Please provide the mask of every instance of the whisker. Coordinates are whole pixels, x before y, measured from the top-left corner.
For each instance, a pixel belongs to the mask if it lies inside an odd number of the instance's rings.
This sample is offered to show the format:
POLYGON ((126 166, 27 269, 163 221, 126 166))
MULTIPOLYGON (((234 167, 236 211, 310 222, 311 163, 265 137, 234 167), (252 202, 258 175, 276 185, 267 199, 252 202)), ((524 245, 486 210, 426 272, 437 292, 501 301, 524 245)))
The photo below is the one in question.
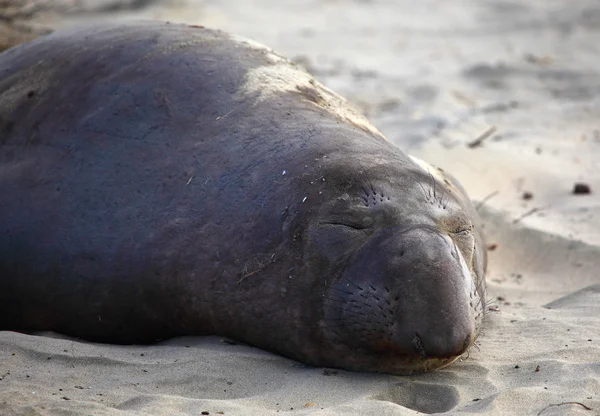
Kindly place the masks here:
POLYGON ((335 287, 333 287, 330 289, 338 291, 342 293, 348 294, 349 295, 353 295, 354 293, 349 291, 345 291, 342 289, 335 287))
POLYGON ((435 178, 431 172, 428 172, 432 179, 433 189, 433 195, 437 200, 436 189, 436 183, 435 178))
MULTIPOLYGON (((361 185, 361 187, 367 198, 369 197, 369 193, 368 192, 365 188, 364 185, 361 185)), ((368 199, 367 200, 368 202, 368 199)))
POLYGON ((364 289, 364 288, 355 283, 352 283, 353 286, 357 288, 361 291, 365 290, 364 289))
POLYGON ((429 197, 426 190, 425 189, 422 183, 421 182, 417 182, 417 183, 421 188, 423 192, 426 202, 427 201, 429 200, 429 197))
POLYGON ((445 204, 444 201, 444 196, 447 196, 447 192, 444 192, 443 187, 441 191, 440 204, 443 209, 446 209, 449 198, 448 199, 445 204))
MULTIPOLYGON (((367 169, 359 162, 358 163, 363 173, 363 176, 358 178, 364 186, 365 182, 368 186, 366 187, 370 189, 373 195, 377 195, 375 187, 373 183, 366 174, 367 173, 367 169)), ((370 196, 369 194, 366 196, 370 196)))
POLYGON ((487 202, 492 198, 499 194, 499 191, 497 190, 489 194, 485 197, 475 206, 475 210, 478 211, 484 206, 486 202, 487 202))

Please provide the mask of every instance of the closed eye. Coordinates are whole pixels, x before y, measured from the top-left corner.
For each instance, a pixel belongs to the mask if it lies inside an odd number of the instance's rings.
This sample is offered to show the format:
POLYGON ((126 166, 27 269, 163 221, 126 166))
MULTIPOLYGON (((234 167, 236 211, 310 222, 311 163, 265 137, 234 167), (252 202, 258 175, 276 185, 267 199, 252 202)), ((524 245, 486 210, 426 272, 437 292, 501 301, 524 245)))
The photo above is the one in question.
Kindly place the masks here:
POLYGON ((366 227, 360 224, 347 222, 342 222, 331 221, 327 222, 322 222, 319 224, 324 225, 343 226, 358 230, 362 230, 368 227, 366 227))
POLYGON ((370 217, 366 217, 358 219, 347 217, 342 218, 335 218, 327 220, 320 222, 320 225, 341 226, 351 228, 357 230, 363 230, 367 229, 371 227, 373 222, 370 217))
POLYGON ((468 227, 460 227, 455 231, 451 233, 451 237, 463 255, 467 264, 471 264, 473 260, 474 250, 475 252, 476 241, 475 237, 473 233, 473 226, 469 225, 468 227))
POLYGON ((459 228, 455 231, 454 231, 451 233, 457 235, 464 234, 469 234, 473 232, 473 227, 474 226, 470 225, 467 227, 463 227, 459 228))

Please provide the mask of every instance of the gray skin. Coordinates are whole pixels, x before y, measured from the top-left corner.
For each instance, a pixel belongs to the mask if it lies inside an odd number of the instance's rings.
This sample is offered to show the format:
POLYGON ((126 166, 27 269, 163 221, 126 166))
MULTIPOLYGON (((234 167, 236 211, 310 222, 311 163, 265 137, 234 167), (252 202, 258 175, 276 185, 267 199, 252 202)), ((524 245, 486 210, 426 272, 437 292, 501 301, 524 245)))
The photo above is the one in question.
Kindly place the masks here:
POLYGON ((49 330, 92 341, 114 343, 149 343, 179 335, 219 334, 317 366, 401 374, 428 371, 452 363, 472 345, 480 329, 484 309, 486 256, 479 220, 463 189, 448 175, 402 153, 341 98, 312 79, 306 72, 260 45, 217 31, 191 26, 152 22, 140 22, 63 31, 14 48, 0 54, 0 329, 26 331, 49 330))

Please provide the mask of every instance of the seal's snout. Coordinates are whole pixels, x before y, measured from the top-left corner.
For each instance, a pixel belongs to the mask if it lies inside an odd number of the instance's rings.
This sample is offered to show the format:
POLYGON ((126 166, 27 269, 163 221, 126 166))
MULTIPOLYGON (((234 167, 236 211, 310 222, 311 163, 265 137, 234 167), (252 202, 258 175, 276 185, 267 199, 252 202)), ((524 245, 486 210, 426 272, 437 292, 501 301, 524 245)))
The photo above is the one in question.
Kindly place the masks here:
MULTIPOLYGON (((330 311, 331 328, 343 321, 345 328, 343 337, 345 342, 379 357, 387 357, 389 367, 395 360, 401 368, 410 368, 414 371, 425 371, 448 364, 467 351, 474 341, 477 331, 475 303, 472 298, 476 292, 471 270, 465 261, 465 257, 450 236, 434 228, 416 227, 409 230, 387 230, 371 240, 363 249, 353 265, 333 293, 330 311)), ((341 332, 336 328, 336 336, 341 332)))
POLYGON ((397 275, 397 287, 404 294, 403 299, 397 306, 397 335, 400 343, 405 345, 409 339, 415 351, 423 357, 448 358, 459 356, 467 350, 474 339, 475 321, 470 305, 469 296, 473 283, 470 271, 459 249, 449 236, 445 235, 434 229, 424 228, 417 228, 401 234, 396 239, 403 254, 394 264, 394 271, 397 275))

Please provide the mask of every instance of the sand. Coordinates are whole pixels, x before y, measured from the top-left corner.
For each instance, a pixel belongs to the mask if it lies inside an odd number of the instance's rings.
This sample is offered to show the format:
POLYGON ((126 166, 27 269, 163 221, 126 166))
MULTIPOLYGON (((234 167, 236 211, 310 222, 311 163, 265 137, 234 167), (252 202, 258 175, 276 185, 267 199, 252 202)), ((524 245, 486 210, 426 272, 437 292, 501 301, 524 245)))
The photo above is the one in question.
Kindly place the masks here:
POLYGON ((58 27, 104 19, 152 18, 193 23, 224 29, 265 43, 309 68, 319 80, 358 104, 387 137, 404 150, 454 173, 481 207, 490 247, 488 283, 491 306, 478 345, 451 367, 428 374, 411 377, 356 373, 311 367, 247 346, 228 343, 218 337, 177 338, 157 345, 128 347, 92 344, 48 334, 28 335, 0 331, 0 414, 121 415, 135 414, 168 415, 272 415, 285 412, 316 415, 409 415, 425 413, 515 415, 600 415, 600 173, 600 4, 596 1, 505 0, 415 1, 402 0, 216 1, 183 0, 150 4, 130 11, 98 7, 93 13, 44 17, 44 24, 58 27), (575 195, 571 192, 578 181, 589 186, 592 194, 575 195))

